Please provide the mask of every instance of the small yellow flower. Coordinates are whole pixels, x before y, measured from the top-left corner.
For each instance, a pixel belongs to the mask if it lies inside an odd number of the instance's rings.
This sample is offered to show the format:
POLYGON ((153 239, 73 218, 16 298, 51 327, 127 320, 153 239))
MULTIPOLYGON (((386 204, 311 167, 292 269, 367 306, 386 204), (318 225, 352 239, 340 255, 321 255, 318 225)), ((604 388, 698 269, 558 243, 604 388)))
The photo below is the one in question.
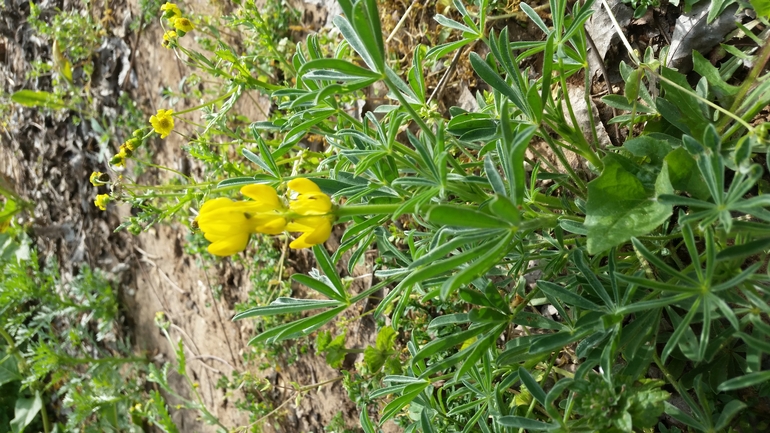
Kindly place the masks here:
POLYGON ((96 196, 96 198, 94 202, 95 206, 99 208, 100 210, 105 211, 108 203, 111 201, 110 196, 109 194, 101 194, 96 196))
POLYGON ((104 185, 110 181, 109 177, 107 174, 100 172, 93 172, 90 177, 89 179, 91 184, 94 186, 98 187, 99 186, 104 185))
POLYGON ((290 202, 289 207, 292 212, 297 215, 286 227, 287 231, 300 232, 303 234, 291 243, 290 247, 294 249, 308 248, 326 241, 330 237, 334 217, 332 213, 332 203, 330 197, 322 192, 316 184, 309 179, 299 178, 288 182, 289 189, 298 193, 295 199, 290 202))
POLYGON ((125 147, 121 146, 120 150, 118 154, 114 155, 110 161, 110 164, 117 167, 124 167, 126 158, 130 156, 128 155, 127 155, 125 147))
POLYGON ((177 5, 173 3, 168 2, 161 6, 161 11, 165 12, 163 16, 170 20, 177 17, 181 16, 181 12, 177 5))
POLYGON ((193 30, 194 28, 190 20, 184 17, 180 17, 173 20, 173 25, 176 30, 182 32, 187 33, 193 30))
POLYGON ((150 122, 155 132, 159 134, 162 139, 166 138, 170 134, 174 127, 174 120, 172 116, 173 110, 171 109, 166 110, 160 109, 157 112, 157 114, 150 117, 150 122))
POLYGON ((205 238, 213 243, 208 247, 209 253, 220 256, 228 256, 244 250, 252 233, 277 234, 283 232, 286 226, 285 209, 275 190, 267 185, 246 185, 241 190, 242 194, 252 199, 251 201, 233 201, 227 198, 219 198, 207 201, 201 208, 196 221, 205 238))
POLYGON ((170 31, 165 32, 163 36, 164 41, 163 41, 162 45, 167 48, 171 49, 171 43, 176 40, 178 36, 176 31, 172 30, 168 30, 170 31))

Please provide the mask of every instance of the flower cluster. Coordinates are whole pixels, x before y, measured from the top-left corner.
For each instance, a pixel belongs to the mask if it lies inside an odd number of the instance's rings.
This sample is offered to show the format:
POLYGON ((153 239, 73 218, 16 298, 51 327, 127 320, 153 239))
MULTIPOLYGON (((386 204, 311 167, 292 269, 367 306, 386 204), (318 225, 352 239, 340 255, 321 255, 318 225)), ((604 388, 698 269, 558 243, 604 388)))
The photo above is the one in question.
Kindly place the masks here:
POLYGON ((131 137, 133 138, 129 139, 121 145, 118 153, 111 158, 110 164, 116 167, 124 167, 126 159, 131 157, 136 149, 141 143, 141 141, 135 137, 131 137))
POLYGON ((174 29, 166 31, 163 36, 163 40, 162 44, 167 48, 173 48, 177 43, 177 39, 184 36, 195 28, 192 23, 188 18, 182 16, 181 10, 179 8, 176 4, 167 2, 161 8, 163 16, 174 29))
POLYGON ((212 255, 228 256, 244 250, 252 233, 260 233, 274 235, 286 231, 302 233, 290 244, 291 248, 298 249, 310 247, 324 242, 329 238, 334 220, 333 207, 330 197, 322 192, 316 184, 308 179, 301 178, 290 181, 287 186, 294 193, 289 196, 288 207, 274 189, 266 185, 246 185, 241 190, 242 194, 252 200, 246 201, 234 201, 227 198, 218 198, 205 202, 201 208, 196 222, 206 239, 212 242, 207 249, 212 255))

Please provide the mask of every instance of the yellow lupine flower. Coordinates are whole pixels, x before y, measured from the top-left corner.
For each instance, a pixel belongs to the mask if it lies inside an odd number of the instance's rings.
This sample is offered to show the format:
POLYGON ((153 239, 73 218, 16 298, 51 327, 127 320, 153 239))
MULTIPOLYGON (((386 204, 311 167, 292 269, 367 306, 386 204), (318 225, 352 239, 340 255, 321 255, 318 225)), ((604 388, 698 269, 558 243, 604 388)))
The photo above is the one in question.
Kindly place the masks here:
POLYGON ((297 215, 286 227, 288 231, 299 232, 303 234, 291 243, 290 247, 294 249, 308 248, 326 241, 330 237, 334 217, 332 213, 332 203, 330 197, 322 192, 316 184, 309 179, 299 178, 288 182, 288 188, 298 193, 295 199, 290 202, 289 207, 292 212, 297 215))
POLYGON ((106 210, 107 205, 110 201, 110 198, 109 194, 101 194, 96 196, 96 198, 94 202, 95 206, 99 208, 99 209, 103 211, 106 210))
POLYGON ((191 22, 188 18, 179 17, 173 20, 173 25, 176 30, 182 32, 187 33, 193 30, 194 28, 191 22))
POLYGON ((251 201, 233 201, 227 198, 219 198, 208 201, 201 207, 197 221, 199 227, 206 239, 213 243, 207 248, 211 254, 222 256, 228 256, 244 250, 252 233, 277 234, 283 232, 286 226, 285 209, 274 189, 266 185, 246 185, 241 190, 242 194, 252 199, 251 201))
POLYGON ((155 132, 159 134, 162 139, 166 138, 170 134, 174 127, 174 120, 172 116, 174 110, 170 109, 166 110, 161 109, 157 110, 157 114, 150 117, 150 122, 155 132))

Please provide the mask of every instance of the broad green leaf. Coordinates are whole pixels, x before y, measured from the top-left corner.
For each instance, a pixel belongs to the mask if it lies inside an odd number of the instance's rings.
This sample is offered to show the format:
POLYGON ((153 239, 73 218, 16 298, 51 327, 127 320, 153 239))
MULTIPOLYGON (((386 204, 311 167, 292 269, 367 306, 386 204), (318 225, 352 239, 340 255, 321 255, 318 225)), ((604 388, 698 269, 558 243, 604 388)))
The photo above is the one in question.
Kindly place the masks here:
POLYGON ((457 313, 453 314, 449 314, 437 317, 432 320, 428 326, 428 329, 431 330, 444 326, 452 324, 468 323, 470 320, 467 313, 457 313))
POLYGON ((502 220, 509 221, 515 224, 519 223, 521 211, 515 206, 507 196, 499 194, 496 194, 489 203, 489 210, 493 215, 502 220))
POLYGON ((33 398, 17 398, 15 405, 14 418, 10 423, 11 431, 14 433, 20 433, 33 421, 43 406, 43 402, 39 391, 38 390, 33 398))
MULTIPOLYGON (((671 152, 672 148, 669 142, 659 139, 657 139, 649 135, 644 135, 639 137, 628 140, 622 144, 624 148, 625 148, 635 156, 647 158, 652 165, 661 166, 665 157, 671 152)), ((670 166, 668 171, 671 171, 670 166)))
POLYGON ((0 362, 0 386, 10 382, 21 380, 24 378, 19 374, 19 372, 16 358, 11 354, 7 354, 0 362))
POLYGON ((770 0, 748 0, 754 9, 757 13, 757 15, 762 17, 766 19, 770 19, 770 0))
POLYGON ((600 176, 588 184, 588 199, 586 205, 586 218, 584 224, 588 231, 588 254, 597 254, 627 241, 634 236, 646 235, 669 218, 672 211, 672 206, 659 203, 655 199, 656 195, 673 193, 666 165, 659 173, 653 190, 648 189, 638 176, 627 170, 621 156, 611 153, 603 158, 604 168, 600 176))
POLYGON ((578 331, 564 331, 553 334, 538 337, 529 348, 529 353, 533 355, 560 349, 566 346, 584 338, 594 332, 594 330, 589 328, 585 328, 578 331))
POLYGON ((434 354, 452 348, 465 342, 466 341, 492 329, 497 325, 493 323, 473 327, 432 341, 421 348, 418 352, 413 355, 412 362, 417 362, 434 354))
POLYGON ((535 328, 562 331, 568 331, 569 329, 566 325, 544 317, 539 314, 523 311, 519 311, 511 320, 513 323, 524 326, 535 328))
POLYGON ((661 73, 663 77, 675 83, 676 87, 666 81, 661 81, 661 86, 665 92, 665 99, 678 109, 681 116, 681 120, 689 129, 692 133, 697 135, 699 131, 703 131, 709 122, 705 116, 701 106, 693 91, 688 89, 692 88, 684 75, 669 68, 661 67, 661 73))
POLYGON ((667 154, 664 160, 668 167, 669 176, 673 189, 687 192, 696 198, 704 200, 708 199, 711 195, 706 185, 694 159, 685 148, 680 147, 667 154))
POLYGON ((693 51, 693 69, 702 76, 706 78, 711 89, 714 90, 720 100, 727 106, 729 106, 734 98, 727 98, 734 95, 740 90, 737 86, 730 85, 723 80, 718 69, 712 65, 710 61, 706 59, 697 51, 693 51))

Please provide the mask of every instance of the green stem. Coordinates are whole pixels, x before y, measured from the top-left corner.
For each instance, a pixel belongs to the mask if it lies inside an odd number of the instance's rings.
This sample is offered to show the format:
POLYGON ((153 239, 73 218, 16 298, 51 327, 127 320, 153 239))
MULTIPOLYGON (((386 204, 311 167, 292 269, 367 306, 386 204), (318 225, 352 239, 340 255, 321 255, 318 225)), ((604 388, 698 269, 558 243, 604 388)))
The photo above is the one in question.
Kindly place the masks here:
POLYGON ((228 98, 238 90, 238 87, 235 87, 227 93, 213 100, 203 104, 173 113, 174 116, 180 115, 199 110, 199 109, 213 105, 224 100, 228 98))
POLYGON ((397 203, 393 204, 373 204, 351 205, 341 206, 334 212, 338 217, 385 214, 391 214, 397 210, 403 203, 397 203))
MULTIPOLYGON (((745 99, 745 98, 752 86, 754 86, 759 75, 770 58, 770 44, 766 41, 759 54, 755 62, 753 67, 740 87, 732 105, 729 110, 731 112, 736 112, 745 99)), ((723 117, 719 122, 717 128, 719 132, 723 131, 729 121, 728 117, 723 117)))
POLYGON ((648 72, 667 84, 679 90, 687 93, 701 102, 722 113, 736 121, 753 133, 754 132, 754 128, 740 117, 712 102, 696 94, 690 89, 685 88, 679 85, 675 82, 664 77, 660 74, 645 65, 639 66, 648 72))
POLYGON ((435 144, 436 140, 435 134, 433 132, 430 128, 406 100, 399 90, 387 76, 382 79, 388 87, 400 102, 401 106, 405 108, 412 118, 418 125, 425 135, 426 134, 432 144, 435 144))

